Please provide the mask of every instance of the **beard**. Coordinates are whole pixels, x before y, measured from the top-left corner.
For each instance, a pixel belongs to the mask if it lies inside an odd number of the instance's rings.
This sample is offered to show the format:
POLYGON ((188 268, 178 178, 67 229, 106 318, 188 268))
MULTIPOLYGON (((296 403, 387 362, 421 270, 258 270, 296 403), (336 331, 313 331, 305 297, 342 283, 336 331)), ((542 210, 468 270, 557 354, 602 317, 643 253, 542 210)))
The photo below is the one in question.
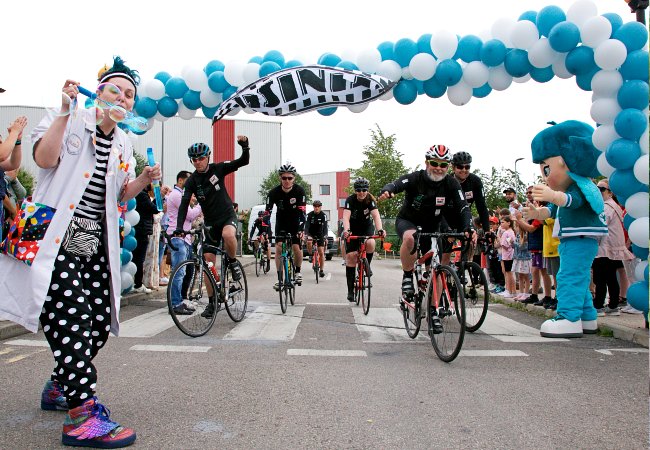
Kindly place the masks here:
POLYGON ((427 174, 430 179, 435 182, 437 182, 441 181, 445 178, 446 174, 441 175, 437 175, 433 173, 427 171, 427 174))

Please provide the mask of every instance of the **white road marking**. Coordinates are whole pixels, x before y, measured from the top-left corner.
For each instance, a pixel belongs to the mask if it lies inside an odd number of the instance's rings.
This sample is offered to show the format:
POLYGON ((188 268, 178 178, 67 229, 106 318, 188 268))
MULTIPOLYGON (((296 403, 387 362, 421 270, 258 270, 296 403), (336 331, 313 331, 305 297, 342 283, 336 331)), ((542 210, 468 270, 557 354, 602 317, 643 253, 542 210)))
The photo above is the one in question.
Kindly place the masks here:
POLYGON ((316 356, 339 357, 366 357, 367 355, 366 351, 356 350, 329 350, 307 349, 287 349, 287 356, 316 356))
POLYGON ((146 313, 125 321, 120 324, 120 328, 119 337, 140 338, 152 337, 176 325, 168 313, 168 308, 165 307, 146 313))
POLYGON ((185 346, 163 345, 134 345, 129 349, 135 351, 143 351, 166 352, 182 352, 193 353, 206 352, 212 348, 208 346, 185 346))
POLYGON ((332 276, 332 273, 328 273, 330 272, 326 273, 325 280, 327 281, 331 280, 332 276))
POLYGON ((288 341, 294 338, 296 330, 302 319, 305 307, 303 306, 288 306, 287 314, 282 314, 279 305, 264 305, 259 307, 244 320, 223 337, 224 340, 261 340, 288 341))
POLYGON ((346 301, 345 303, 339 302, 338 303, 332 302, 307 302, 306 305, 310 305, 329 306, 344 306, 348 307, 353 305, 352 301, 351 303, 346 301))
POLYGON ((597 352, 605 355, 612 356, 613 356, 613 352, 637 353, 648 353, 649 350, 644 348, 613 348, 611 349, 593 349, 597 352))
POLYGON ((506 317, 500 315, 488 310, 486 318, 479 331, 489 335, 494 338, 503 342, 516 343, 551 343, 565 341, 569 339, 558 338, 552 339, 541 337, 538 329, 525 325, 506 317))
MULTIPOLYGON (((428 341, 429 339, 421 334, 416 337, 416 339, 412 339, 408 336, 404 327, 403 317, 398 309, 394 308, 370 308, 369 315, 364 315, 361 308, 357 307, 352 310, 357 328, 362 336, 363 342, 368 343, 407 342, 411 341, 424 340, 428 341)), ((421 333, 426 334, 426 330, 421 329, 421 333)), ((427 325, 423 323, 425 329, 427 325)))
POLYGON ((19 339, 15 339, 17 340, 8 341, 3 344, 10 345, 22 346, 41 347, 49 347, 49 343, 47 341, 43 340, 33 340, 19 339))
POLYGON ((465 357, 514 357, 529 356, 529 355, 519 350, 461 350, 458 356, 465 357))
POLYGON ((13 357, 7 360, 6 361, 7 364, 13 363, 22 360, 31 356, 37 353, 44 352, 47 350, 45 349, 39 349, 34 352, 27 354, 21 354, 13 357))

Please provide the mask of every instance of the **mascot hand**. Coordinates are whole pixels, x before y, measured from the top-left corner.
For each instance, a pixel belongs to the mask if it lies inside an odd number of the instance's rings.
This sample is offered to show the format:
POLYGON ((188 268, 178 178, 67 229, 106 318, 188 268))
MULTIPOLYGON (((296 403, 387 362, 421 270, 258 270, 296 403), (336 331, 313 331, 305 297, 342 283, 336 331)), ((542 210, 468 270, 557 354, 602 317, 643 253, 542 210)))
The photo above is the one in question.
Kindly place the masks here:
POLYGON ((523 208, 523 217, 527 220, 531 220, 538 219, 538 212, 536 208, 534 207, 529 207, 527 206, 523 208))
POLYGON ((537 201, 542 201, 549 202, 555 204, 559 206, 564 206, 566 203, 566 194, 560 191, 556 191, 552 189, 546 185, 540 184, 533 187, 532 197, 537 201))

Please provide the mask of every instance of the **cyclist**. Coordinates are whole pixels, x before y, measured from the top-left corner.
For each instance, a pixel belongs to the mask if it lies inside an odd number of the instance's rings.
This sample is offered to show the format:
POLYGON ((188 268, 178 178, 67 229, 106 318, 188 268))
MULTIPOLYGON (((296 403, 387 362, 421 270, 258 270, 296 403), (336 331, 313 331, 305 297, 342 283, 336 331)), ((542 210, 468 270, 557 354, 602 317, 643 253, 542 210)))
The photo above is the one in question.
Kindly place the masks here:
MULTIPOLYGON (((281 252, 282 244, 287 234, 291 234, 291 244, 294 261, 296 282, 299 286, 302 282, 302 276, 300 272, 302 260, 302 252, 301 245, 305 222, 306 202, 305 190, 299 185, 295 184, 296 168, 287 162, 279 168, 278 172, 281 179, 281 184, 270 190, 267 196, 266 211, 270 214, 274 205, 277 206, 275 231, 276 241, 275 263, 279 276, 281 268, 281 252)), ((279 280, 274 285, 274 290, 279 290, 279 280)))
MULTIPOLYGON (((344 241, 349 235, 362 236, 374 235, 373 222, 379 236, 385 236, 375 197, 369 193, 369 180, 359 177, 353 183, 355 193, 346 199, 343 216, 344 241)), ((360 240, 352 240, 346 243, 346 275, 348 291, 347 296, 348 301, 354 301, 354 292, 355 272, 360 244, 360 240)), ((368 262, 369 275, 371 275, 370 264, 374 255, 375 239, 367 239, 366 244, 366 255, 368 262)))
MULTIPOLYGON (((219 246, 222 238, 224 242, 224 249, 228 257, 227 262, 231 269, 232 277, 234 281, 240 280, 242 276, 240 265, 234 265, 238 238, 236 236, 238 219, 233 207, 232 201, 226 190, 224 182, 225 176, 248 164, 250 159, 249 142, 247 136, 237 136, 237 142, 242 148, 242 155, 236 160, 217 163, 210 163, 209 158, 211 154, 210 148, 205 143, 195 143, 188 148, 188 156, 196 169, 185 183, 183 195, 178 213, 175 235, 183 235, 183 226, 192 195, 195 194, 204 215, 204 224, 212 228, 205 238, 205 244, 215 247, 219 246)), ((210 292, 210 284, 206 283, 210 300, 209 304, 201 315, 209 319, 214 313, 216 298, 215 292, 210 292)), ((214 253, 204 252, 206 261, 216 265, 216 257, 214 253)))
POLYGON ((313 203, 313 211, 307 215, 306 224, 307 248, 309 255, 312 251, 312 241, 315 241, 318 249, 320 269, 319 274, 321 278, 325 276, 324 269, 324 250, 328 232, 327 219, 326 215, 322 210, 322 202, 316 199, 313 203))
POLYGON ((266 270, 268 271, 270 267, 270 263, 271 253, 269 244, 272 237, 270 222, 270 215, 266 211, 262 210, 258 212, 258 217, 254 222, 250 233, 249 240, 254 246, 256 252, 258 245, 262 245, 262 249, 267 253, 266 270), (253 240, 253 236, 257 230, 258 234, 258 240, 253 240))
MULTIPOLYGON (((423 232, 433 232, 440 231, 442 219, 446 219, 447 223, 458 223, 468 234, 473 234, 472 218, 470 209, 465 199, 459 182, 453 177, 448 175, 447 170, 452 158, 448 147, 441 145, 433 145, 425 154, 425 164, 426 168, 403 176, 382 188, 379 200, 390 198, 401 192, 406 192, 406 197, 401 209, 397 216, 395 225, 402 242, 400 250, 400 257, 403 270, 402 291, 403 295, 409 296, 414 294, 413 272, 416 255, 410 253, 414 247, 414 233, 419 225, 423 232)), ((427 240, 421 244, 422 251, 426 253, 430 248, 430 242, 427 240)), ((443 241, 444 250, 451 246, 443 241)))
MULTIPOLYGON (((469 172, 472 161, 472 156, 467 152, 462 151, 454 153, 452 158, 453 176, 460 184, 467 202, 470 207, 475 203, 478 214, 483 231, 487 233, 490 229, 489 214, 484 194, 482 180, 476 175, 469 172)), ((458 223, 449 223, 450 228, 455 229, 461 229, 458 223)))

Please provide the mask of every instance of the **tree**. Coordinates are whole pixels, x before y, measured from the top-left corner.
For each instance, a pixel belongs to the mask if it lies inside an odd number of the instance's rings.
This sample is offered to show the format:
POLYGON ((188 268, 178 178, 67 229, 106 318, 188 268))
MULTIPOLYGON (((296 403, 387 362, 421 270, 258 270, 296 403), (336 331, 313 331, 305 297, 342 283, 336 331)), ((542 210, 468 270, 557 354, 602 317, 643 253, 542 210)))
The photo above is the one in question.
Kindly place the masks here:
MULTIPOLYGON (((363 153, 365 157, 361 167, 357 169, 349 168, 352 178, 362 177, 370 180, 370 192, 376 197, 378 196, 382 187, 403 175, 408 173, 412 170, 405 166, 402 160, 403 155, 395 149, 396 135, 385 136, 379 125, 376 124, 376 130, 371 128, 371 144, 364 146, 363 153)), ((398 196, 394 198, 384 201, 378 204, 378 208, 381 216, 384 217, 394 218, 397 214, 403 203, 403 196, 398 196)), ((352 192, 352 188, 348 189, 352 192)))
MULTIPOLYGON (((281 184, 280 176, 277 169, 272 169, 268 175, 263 180, 258 191, 262 203, 266 202, 267 195, 270 190, 281 184)), ((294 182, 302 186, 305 191, 306 195, 306 202, 310 204, 312 196, 310 184, 304 181, 304 180, 300 175, 296 173, 294 182)))
POLYGON ((479 169, 472 171, 483 181, 484 193, 488 210, 497 210, 508 206, 504 197, 503 191, 506 187, 511 186, 517 189, 517 197, 520 202, 526 199, 524 193, 524 185, 519 179, 513 170, 501 167, 499 168, 492 167, 489 175, 484 173, 479 169))
POLYGON ((20 168, 16 176, 19 181, 26 191, 26 196, 31 196, 33 192, 35 184, 35 178, 30 172, 23 168, 20 168))

